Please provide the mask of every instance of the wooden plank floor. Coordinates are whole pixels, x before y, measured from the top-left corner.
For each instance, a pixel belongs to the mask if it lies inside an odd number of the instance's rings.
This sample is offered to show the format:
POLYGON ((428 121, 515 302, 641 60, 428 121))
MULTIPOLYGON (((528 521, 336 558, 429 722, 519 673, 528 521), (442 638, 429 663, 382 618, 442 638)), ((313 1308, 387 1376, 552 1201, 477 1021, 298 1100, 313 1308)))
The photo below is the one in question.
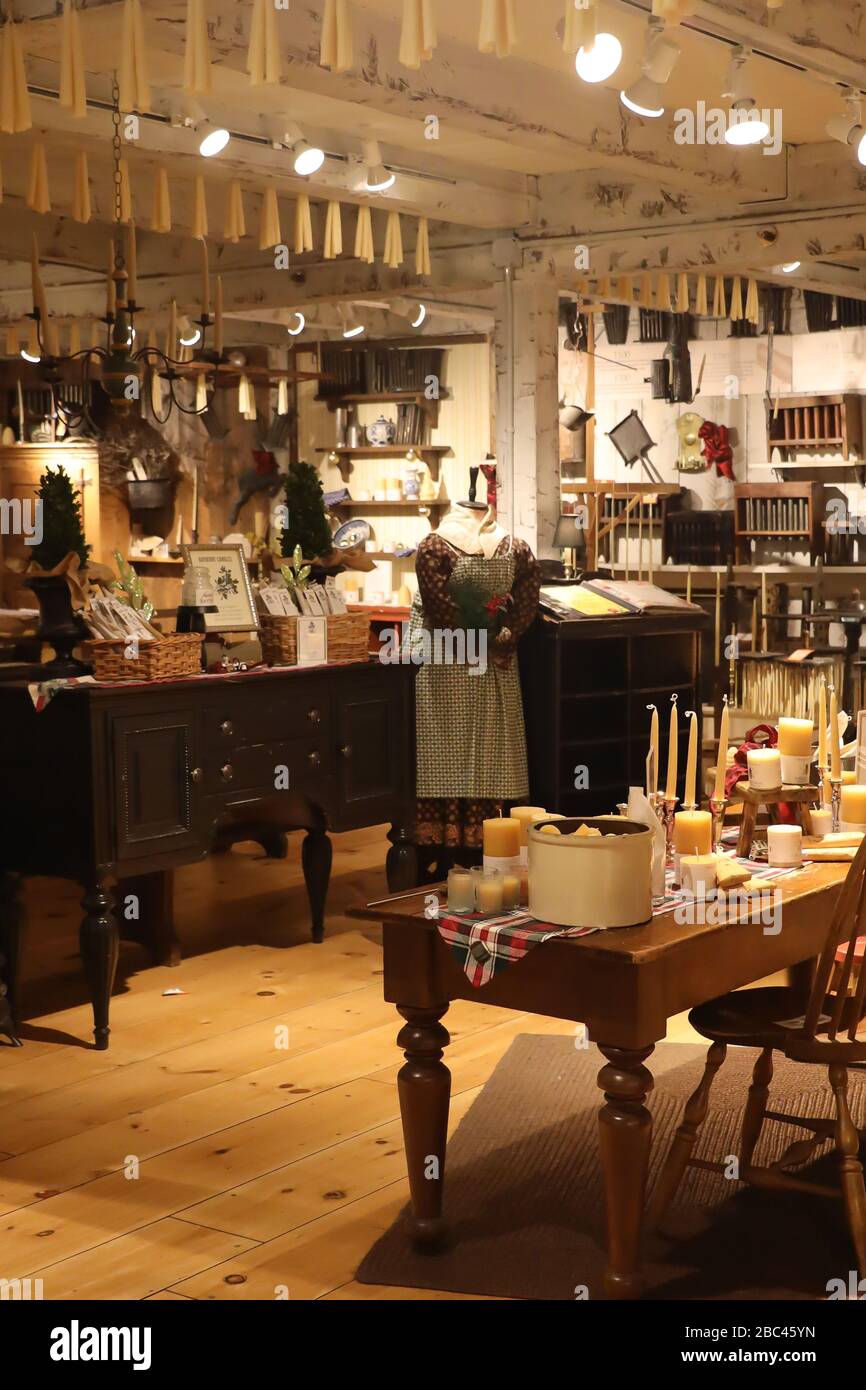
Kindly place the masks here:
MULTIPOLYGON (((292 836, 287 860, 267 860, 251 845, 182 870, 176 876, 177 923, 186 957, 178 969, 150 968, 138 947, 123 945, 108 1053, 91 1050, 91 1019, 77 958, 78 894, 73 885, 46 880, 28 884, 23 1049, 0 1048, 0 1206, 4 1234, 1 1278, 40 1276, 45 1298, 386 1299, 450 1298, 454 1295, 358 1285, 352 1277, 363 1254, 392 1221, 407 1196, 395 1080, 402 1058, 395 1045, 399 1019, 382 998, 380 932, 346 919, 345 905, 384 893, 384 829, 337 836, 326 939, 320 946, 309 941, 298 836, 292 836)), ((460 1001, 449 1010, 452 1126, 458 1123, 517 1033, 574 1033, 574 1025, 460 1001)), ((680 1020, 670 1036, 692 1036, 680 1020)))

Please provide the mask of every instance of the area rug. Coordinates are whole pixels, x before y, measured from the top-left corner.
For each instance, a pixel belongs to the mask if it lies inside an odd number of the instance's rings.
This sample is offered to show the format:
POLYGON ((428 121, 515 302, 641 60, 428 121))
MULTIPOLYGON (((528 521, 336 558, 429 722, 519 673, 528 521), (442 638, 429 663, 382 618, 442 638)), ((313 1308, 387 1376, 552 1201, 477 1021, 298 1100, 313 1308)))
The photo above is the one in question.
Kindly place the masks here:
MULTIPOLYGON (((450 1230, 450 1247, 437 1254, 418 1254, 407 1237, 405 1212, 365 1256, 356 1276, 362 1282, 501 1297, 544 1299, 603 1298, 604 1216, 597 1148, 597 1118, 601 1097, 595 1079, 603 1060, 594 1048, 579 1050, 569 1037, 520 1035, 515 1040, 450 1140, 447 1160, 445 1208, 450 1230)), ((660 1233, 646 1241, 646 1299, 826 1299, 829 1279, 846 1279, 855 1262, 840 1201, 796 1193, 760 1191, 700 1169, 690 1169, 660 1233)), ((660 1043, 650 1061, 656 1085, 648 1101, 655 1124, 649 1183, 654 1182, 688 1098, 701 1077, 706 1047, 660 1043)), ((732 1048, 716 1082, 696 1155, 715 1159, 738 1153, 741 1114, 756 1053, 732 1048)), ((770 1107, 802 1115, 833 1115, 833 1105, 824 1068, 799 1065, 777 1057, 770 1107)), ((802 1132, 767 1122, 755 1161, 774 1162, 802 1132)), ((866 1076, 851 1072, 848 1088, 856 1123, 862 1129, 866 1112, 866 1076)), ((807 1171, 817 1181, 836 1183, 836 1155, 825 1147, 807 1171)))

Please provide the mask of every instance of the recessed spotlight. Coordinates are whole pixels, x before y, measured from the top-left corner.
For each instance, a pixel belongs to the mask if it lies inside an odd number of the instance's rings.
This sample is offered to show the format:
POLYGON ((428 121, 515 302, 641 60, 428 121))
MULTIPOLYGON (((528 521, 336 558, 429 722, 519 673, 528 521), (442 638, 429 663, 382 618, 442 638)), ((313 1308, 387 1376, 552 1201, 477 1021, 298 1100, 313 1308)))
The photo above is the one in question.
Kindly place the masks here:
POLYGON ((801 267, 801 261, 796 260, 781 264, 780 268, 781 272, 787 274, 795 273, 794 272, 801 267))
POLYGON ((417 313, 415 318, 411 320, 412 327, 417 328, 421 326, 424 322, 427 314, 426 306, 423 303, 419 303, 417 313))
POLYGON ((306 325, 305 317, 302 312, 296 310, 295 317, 296 321, 294 326, 287 326, 287 333, 292 336, 296 336, 303 332, 306 325))
POLYGON ((179 341, 182 346, 187 347, 194 347, 201 341, 201 330, 197 328, 192 331, 191 336, 186 337, 180 336, 179 341))
POLYGON ((746 108, 732 107, 729 116, 729 123, 725 133, 725 143, 737 147, 746 147, 760 143, 770 135, 770 127, 756 107, 746 108))
POLYGON ((680 54, 679 47, 664 36, 664 20, 650 16, 641 64, 642 77, 627 89, 620 92, 620 99, 626 107, 639 115, 651 118, 658 118, 664 114, 663 87, 669 80, 680 54))
POLYGON ((620 40, 614 35, 604 32, 596 34, 593 43, 587 47, 581 47, 576 57, 575 64, 576 72, 581 79, 589 83, 599 83, 608 80, 617 70, 622 59, 622 46, 620 40))
POLYGON ((209 158, 221 153, 227 146, 231 138, 229 130, 223 127, 215 127, 209 122, 204 122, 196 129, 199 136, 199 152, 202 157, 209 158))
POLYGON ((299 176, 307 177, 313 174, 321 168, 325 160, 325 151, 319 147, 311 145, 302 138, 292 144, 291 149, 294 172, 299 176))
POLYGON ((661 85, 644 76, 635 83, 629 89, 620 91, 620 99, 625 106, 638 115, 653 118, 661 117, 664 113, 665 108, 661 95, 661 85))

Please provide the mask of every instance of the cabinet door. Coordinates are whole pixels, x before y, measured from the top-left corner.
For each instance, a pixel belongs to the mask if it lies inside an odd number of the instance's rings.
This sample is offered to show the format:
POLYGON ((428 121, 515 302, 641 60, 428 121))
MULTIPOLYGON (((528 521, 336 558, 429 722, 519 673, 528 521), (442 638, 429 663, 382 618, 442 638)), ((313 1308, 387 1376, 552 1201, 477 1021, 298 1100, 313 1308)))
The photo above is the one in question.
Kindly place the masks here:
POLYGON ((404 682, 391 669, 383 669, 379 679, 358 682, 352 689, 340 694, 337 700, 337 740, 338 804, 335 828, 343 829, 393 819, 404 794, 408 767, 408 744, 404 682))
POLYGON ((195 764, 196 743, 194 717, 189 710, 166 710, 156 714, 112 718, 112 741, 116 796, 117 860, 125 860, 169 853, 194 844, 197 838, 194 817, 195 777, 201 775, 195 764))

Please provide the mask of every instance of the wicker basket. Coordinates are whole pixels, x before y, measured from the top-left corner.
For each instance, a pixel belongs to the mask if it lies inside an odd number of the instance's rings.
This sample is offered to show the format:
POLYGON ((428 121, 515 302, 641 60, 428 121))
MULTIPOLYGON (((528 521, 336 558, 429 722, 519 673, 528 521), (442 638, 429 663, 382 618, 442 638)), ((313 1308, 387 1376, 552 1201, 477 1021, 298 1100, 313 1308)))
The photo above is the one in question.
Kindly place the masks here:
MULTIPOLYGON (((364 660, 368 657, 370 622, 367 613, 327 614, 327 661, 353 661, 364 660)), ((297 661, 297 617, 264 613, 260 617, 260 638, 263 658, 267 665, 294 665, 297 661)))
POLYGON ((144 681, 199 674, 201 670, 201 644, 203 639, 201 633, 176 633, 166 635, 163 640, 141 641, 138 645, 138 654, 135 658, 124 655, 129 649, 129 638, 113 640, 90 640, 82 644, 85 659, 93 665, 95 680, 118 681, 127 680, 144 681))

